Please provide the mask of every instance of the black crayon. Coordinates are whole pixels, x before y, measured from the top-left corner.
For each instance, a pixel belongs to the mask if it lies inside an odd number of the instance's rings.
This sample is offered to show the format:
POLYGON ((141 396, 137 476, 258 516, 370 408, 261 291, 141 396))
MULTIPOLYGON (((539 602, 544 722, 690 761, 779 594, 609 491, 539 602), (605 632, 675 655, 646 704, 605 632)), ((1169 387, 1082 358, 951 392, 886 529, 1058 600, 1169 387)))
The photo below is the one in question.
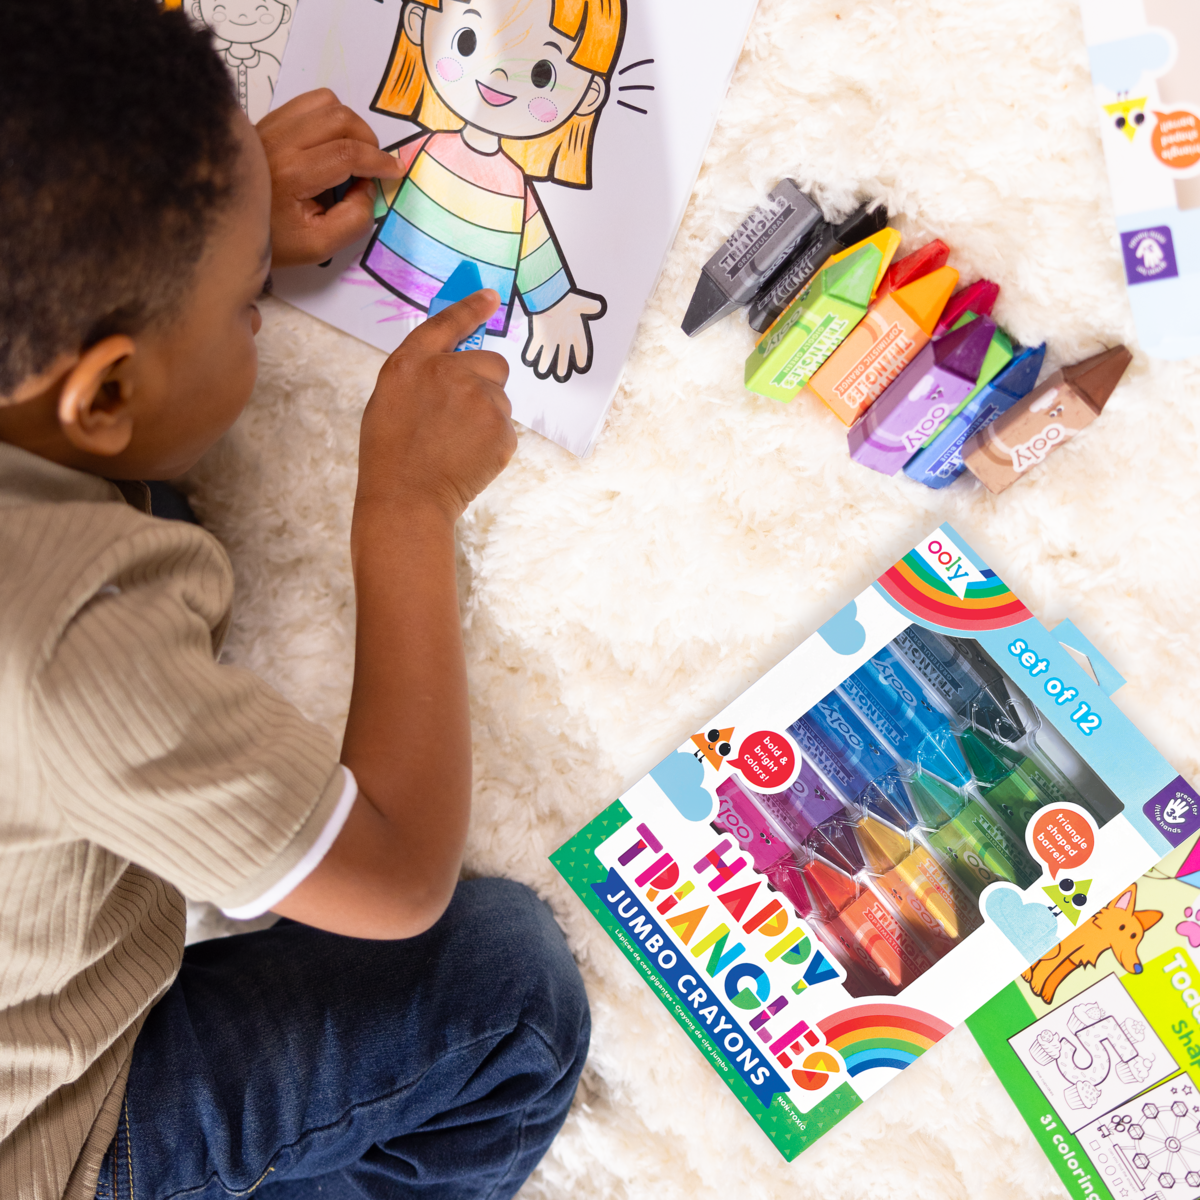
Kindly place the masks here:
POLYGON ((786 260, 764 284, 750 305, 748 316, 750 327, 757 332, 763 331, 773 323, 802 288, 806 286, 831 256, 883 229, 888 224, 887 208, 881 204, 869 210, 867 201, 844 221, 836 226, 823 221, 812 237, 793 251, 786 260))

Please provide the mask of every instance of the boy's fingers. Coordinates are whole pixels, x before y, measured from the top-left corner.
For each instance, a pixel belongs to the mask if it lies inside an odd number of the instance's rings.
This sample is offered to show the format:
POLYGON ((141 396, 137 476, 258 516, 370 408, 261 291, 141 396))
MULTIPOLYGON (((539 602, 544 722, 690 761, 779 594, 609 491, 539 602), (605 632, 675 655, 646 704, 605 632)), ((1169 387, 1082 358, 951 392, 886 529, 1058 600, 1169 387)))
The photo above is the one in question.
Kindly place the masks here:
MULTIPOLYGON (((465 360, 476 374, 501 388, 506 385, 509 374, 509 364, 503 356, 495 352, 486 350, 464 351, 465 360)), ((511 407, 506 396, 504 401, 506 414, 511 416, 511 407)))
POLYGON ((340 202, 323 212, 315 213, 309 220, 309 239, 311 243, 308 256, 314 261, 321 261, 366 235, 372 227, 374 220, 373 184, 368 180, 359 180, 340 202))
POLYGON ((348 138, 377 148, 378 140, 374 132, 364 119, 347 106, 338 103, 305 112, 285 114, 285 107, 279 110, 279 120, 265 129, 260 128, 260 137, 271 144, 298 150, 310 149, 323 143, 348 138))
POLYGON ((395 178, 403 172, 394 157, 377 149, 352 140, 341 140, 323 145, 291 156, 277 165, 272 179, 276 190, 295 199, 312 199, 327 189, 339 185, 352 176, 365 180, 376 178, 395 178))
POLYGON ((499 309, 499 296, 493 289, 484 289, 465 298, 425 321, 409 334, 396 353, 407 348, 426 354, 454 352, 457 345, 488 320, 499 309))

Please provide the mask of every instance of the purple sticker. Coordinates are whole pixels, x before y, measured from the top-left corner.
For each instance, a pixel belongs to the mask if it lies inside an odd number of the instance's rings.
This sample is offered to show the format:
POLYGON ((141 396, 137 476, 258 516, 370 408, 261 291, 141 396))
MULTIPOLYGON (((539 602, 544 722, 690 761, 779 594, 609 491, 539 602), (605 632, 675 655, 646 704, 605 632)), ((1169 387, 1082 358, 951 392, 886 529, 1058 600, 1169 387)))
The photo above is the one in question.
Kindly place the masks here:
POLYGON ((1121 241, 1127 278, 1130 285, 1178 276, 1174 247, 1170 227, 1164 225, 1126 232, 1121 235, 1121 241))
POLYGON ((1178 846, 1188 837, 1200 828, 1200 797, 1182 777, 1177 777, 1173 782, 1163 789, 1144 805, 1144 813, 1174 846, 1178 846))

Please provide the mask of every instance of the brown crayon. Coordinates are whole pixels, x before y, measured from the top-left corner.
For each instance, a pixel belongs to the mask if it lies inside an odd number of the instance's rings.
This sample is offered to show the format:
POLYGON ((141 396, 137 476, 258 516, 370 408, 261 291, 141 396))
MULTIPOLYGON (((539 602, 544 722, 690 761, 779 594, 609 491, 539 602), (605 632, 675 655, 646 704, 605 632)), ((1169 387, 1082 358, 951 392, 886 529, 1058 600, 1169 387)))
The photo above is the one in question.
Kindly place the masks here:
POLYGON ((992 423, 963 444, 962 459, 974 475, 993 493, 1002 492, 1055 449, 1093 422, 1100 414, 1133 357, 1123 344, 1056 372, 992 423))

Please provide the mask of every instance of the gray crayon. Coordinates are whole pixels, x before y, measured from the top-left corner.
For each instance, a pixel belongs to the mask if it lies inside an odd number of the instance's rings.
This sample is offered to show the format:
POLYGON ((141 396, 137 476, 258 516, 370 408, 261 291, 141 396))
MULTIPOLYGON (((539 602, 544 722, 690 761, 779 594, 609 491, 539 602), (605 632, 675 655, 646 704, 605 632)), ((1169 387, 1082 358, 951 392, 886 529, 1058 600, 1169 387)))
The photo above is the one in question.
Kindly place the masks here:
POLYGON ((704 266, 682 324, 685 334, 694 336, 751 300, 770 276, 822 221, 820 209, 791 179, 783 179, 769 194, 766 201, 749 215, 704 266))

